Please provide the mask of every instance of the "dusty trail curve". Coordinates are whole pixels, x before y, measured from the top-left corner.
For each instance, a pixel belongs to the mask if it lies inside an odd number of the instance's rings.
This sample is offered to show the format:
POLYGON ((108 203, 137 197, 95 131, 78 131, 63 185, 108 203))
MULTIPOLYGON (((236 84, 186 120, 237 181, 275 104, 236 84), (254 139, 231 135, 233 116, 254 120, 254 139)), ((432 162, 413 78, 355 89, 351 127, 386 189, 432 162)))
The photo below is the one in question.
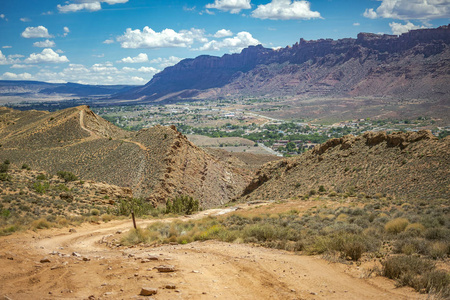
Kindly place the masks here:
MULTIPOLYGON (((153 287, 159 290, 153 299, 420 299, 425 297, 405 288, 396 289, 392 281, 380 277, 361 279, 354 266, 330 263, 318 257, 302 256, 283 251, 242 244, 230 244, 216 241, 196 242, 185 245, 163 245, 155 247, 108 248, 101 241, 106 237, 120 239, 119 230, 126 231, 132 226, 129 220, 121 220, 98 225, 94 224, 85 224, 76 228, 77 232, 69 233, 67 228, 23 233, 0 238, 0 296, 6 295, 11 299, 87 299, 92 295, 96 299, 138 299, 141 287, 153 287), (153 267, 167 264, 176 266, 176 271, 172 273, 159 273, 153 267), (39 263, 44 256, 49 259, 51 263, 39 263), (143 260, 150 256, 159 260, 143 260), (175 289, 164 288, 168 285, 174 285, 175 289), (71 255, 75 251, 79 256, 71 255)), ((228 213, 234 209, 228 208, 204 211, 190 218, 184 217, 176 218, 182 220, 202 218, 206 216, 228 213)), ((138 220, 138 224, 142 227, 157 220, 138 220)), ((166 223, 175 219, 166 219, 166 223)))

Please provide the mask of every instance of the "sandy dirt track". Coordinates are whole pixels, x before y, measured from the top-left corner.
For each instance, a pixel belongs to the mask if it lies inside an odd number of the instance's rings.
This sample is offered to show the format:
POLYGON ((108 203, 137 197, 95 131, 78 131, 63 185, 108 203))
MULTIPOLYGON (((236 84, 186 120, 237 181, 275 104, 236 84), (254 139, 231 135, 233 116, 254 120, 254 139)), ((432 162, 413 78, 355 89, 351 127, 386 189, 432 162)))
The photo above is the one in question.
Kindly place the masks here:
MULTIPOLYGON (((426 295, 420 295, 407 288, 395 288, 394 282, 381 277, 362 278, 366 271, 355 266, 329 262, 319 257, 298 255, 293 253, 243 244, 230 244, 216 241, 196 242, 185 245, 165 245, 154 247, 108 247, 102 241, 120 238, 119 230, 126 231, 131 227, 130 221, 114 221, 102 224, 84 224, 71 233, 68 228, 19 233, 5 237, 0 237, 0 299, 64 299, 425 299, 426 295), (150 297, 139 296, 142 287, 158 288, 157 294, 150 297), (153 268, 161 265, 174 265, 177 271, 169 273, 160 273, 153 268), (48 258, 50 262, 39 262, 44 258, 48 258), (73 256, 74 251, 80 256, 73 256), (159 259, 149 260, 145 258, 159 259)), ((201 213, 193 218, 200 218, 209 214, 226 213, 230 210, 210 210, 201 213)), ((153 221, 140 221, 138 225, 142 226, 153 221)))

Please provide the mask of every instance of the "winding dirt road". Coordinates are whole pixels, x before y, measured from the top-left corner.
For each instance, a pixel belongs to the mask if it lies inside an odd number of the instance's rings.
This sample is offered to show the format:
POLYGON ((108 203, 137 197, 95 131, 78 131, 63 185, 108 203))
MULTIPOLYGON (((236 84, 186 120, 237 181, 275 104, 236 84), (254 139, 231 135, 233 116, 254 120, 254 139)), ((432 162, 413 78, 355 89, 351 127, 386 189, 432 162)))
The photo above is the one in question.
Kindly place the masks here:
MULTIPOLYGON (((108 247, 102 241, 120 240, 121 235, 117 232, 130 230, 130 221, 114 221, 102 224, 83 224, 72 233, 66 228, 20 233, 0 238, 0 297, 7 299, 168 299, 426 299, 425 295, 420 295, 407 288, 396 289, 392 281, 381 277, 361 278, 367 272, 355 266, 328 262, 318 257, 297 255, 293 253, 243 244, 230 244, 216 241, 196 242, 185 245, 164 245, 156 247, 108 247), (151 297, 138 296, 142 287, 158 288, 157 294, 151 297), (177 271, 169 273, 159 273, 154 267, 161 265, 174 265, 177 271), (46 257, 50 262, 40 262, 46 257)), ((200 218, 210 215, 228 213, 233 209, 204 211, 192 218, 200 218)), ((153 220, 138 220, 141 228, 153 220)))

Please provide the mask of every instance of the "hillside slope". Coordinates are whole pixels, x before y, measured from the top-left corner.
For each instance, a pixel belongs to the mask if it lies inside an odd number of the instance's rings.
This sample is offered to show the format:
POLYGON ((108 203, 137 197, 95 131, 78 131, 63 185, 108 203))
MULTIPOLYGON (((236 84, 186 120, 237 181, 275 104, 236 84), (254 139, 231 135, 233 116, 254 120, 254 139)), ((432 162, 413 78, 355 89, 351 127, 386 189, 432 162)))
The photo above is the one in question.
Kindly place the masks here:
POLYGON ((240 194, 250 179, 250 171, 234 168, 205 152, 191 143, 173 127, 158 126, 136 132, 126 132, 94 114, 86 105, 50 113, 37 111, 18 111, 0 107, 0 160, 8 159, 17 166, 26 163, 34 169, 47 171, 53 174, 61 170, 73 172, 82 178, 131 188, 135 197, 143 197, 155 203, 164 203, 177 195, 190 195, 200 200, 204 208, 225 203, 240 194))
POLYGON ((185 99, 211 99, 223 97, 256 96, 274 97, 285 96, 306 97, 341 96, 369 96, 373 97, 396 96, 402 98, 445 99, 450 92, 448 84, 450 80, 449 68, 450 52, 450 26, 442 26, 434 29, 413 30, 400 36, 359 33, 357 39, 348 38, 337 40, 330 39, 313 41, 302 40, 291 47, 276 50, 265 48, 260 45, 244 49, 241 53, 216 57, 203 55, 193 59, 186 59, 154 76, 152 80, 145 85, 113 96, 117 99, 137 99, 141 102, 170 102, 185 99))
POLYGON ((357 137, 349 136, 332 139, 300 156, 268 163, 261 168, 243 194, 244 199, 254 200, 259 199, 283 199, 311 194, 312 189, 317 193, 322 184, 327 193, 334 191, 338 193, 357 194, 363 193, 370 197, 390 196, 399 197, 403 199, 410 197, 417 199, 450 198, 450 138, 439 140, 427 131, 416 132, 387 134, 383 132, 369 132, 357 137))

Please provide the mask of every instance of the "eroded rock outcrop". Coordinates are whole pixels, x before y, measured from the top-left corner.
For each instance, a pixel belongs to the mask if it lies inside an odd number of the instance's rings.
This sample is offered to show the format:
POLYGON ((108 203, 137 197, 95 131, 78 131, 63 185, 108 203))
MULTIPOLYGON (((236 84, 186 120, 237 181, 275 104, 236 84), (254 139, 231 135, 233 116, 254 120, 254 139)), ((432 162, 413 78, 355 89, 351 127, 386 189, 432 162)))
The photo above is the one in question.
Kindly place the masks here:
POLYGON ((317 191, 322 185, 328 192, 333 191, 343 193, 349 191, 371 195, 378 194, 403 198, 412 197, 420 199, 441 198, 446 199, 450 197, 448 187, 450 183, 450 138, 439 140, 428 131, 417 132, 398 132, 390 134, 383 132, 368 132, 359 136, 348 136, 332 139, 299 156, 265 164, 258 172, 244 191, 241 199, 250 200, 271 200, 291 198, 306 195, 312 190, 317 191))

